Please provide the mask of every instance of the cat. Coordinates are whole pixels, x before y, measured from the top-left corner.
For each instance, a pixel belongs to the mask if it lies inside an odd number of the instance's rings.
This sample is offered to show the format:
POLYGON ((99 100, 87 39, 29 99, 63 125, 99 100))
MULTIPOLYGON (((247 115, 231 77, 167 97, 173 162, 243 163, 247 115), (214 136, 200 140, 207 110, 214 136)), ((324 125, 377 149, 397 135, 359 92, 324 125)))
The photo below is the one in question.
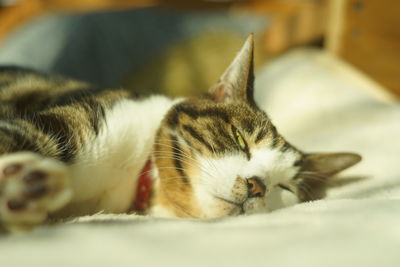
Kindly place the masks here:
POLYGON ((155 216, 190 218, 212 218, 224 216, 267 212, 299 203, 324 197, 330 177, 360 161, 362 157, 353 153, 304 153, 288 142, 280 135, 264 111, 258 107, 253 96, 254 85, 253 58, 254 37, 250 35, 238 54, 219 80, 204 97, 170 99, 163 96, 137 97, 131 91, 100 89, 86 83, 16 67, 1 67, 0 73, 0 220, 2 225, 11 232, 32 229, 53 218, 64 218, 99 213, 125 213, 134 211, 155 216))

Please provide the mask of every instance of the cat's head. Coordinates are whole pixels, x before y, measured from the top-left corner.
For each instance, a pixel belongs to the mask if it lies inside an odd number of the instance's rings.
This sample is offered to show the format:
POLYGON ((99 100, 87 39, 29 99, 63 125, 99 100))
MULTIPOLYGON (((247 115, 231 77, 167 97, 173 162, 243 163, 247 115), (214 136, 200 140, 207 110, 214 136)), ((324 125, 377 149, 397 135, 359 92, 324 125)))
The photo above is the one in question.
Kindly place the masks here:
POLYGON ((153 155, 156 174, 159 178, 156 186, 153 212, 160 215, 184 217, 207 218, 229 215, 246 214, 269 211, 304 201, 318 199, 325 195, 327 179, 339 172, 359 162, 361 157, 353 153, 307 154, 297 149, 286 141, 277 131, 264 111, 258 108, 253 97, 253 37, 250 36, 239 53, 215 86, 211 88, 208 97, 185 100, 175 105, 167 114, 157 135, 153 155))

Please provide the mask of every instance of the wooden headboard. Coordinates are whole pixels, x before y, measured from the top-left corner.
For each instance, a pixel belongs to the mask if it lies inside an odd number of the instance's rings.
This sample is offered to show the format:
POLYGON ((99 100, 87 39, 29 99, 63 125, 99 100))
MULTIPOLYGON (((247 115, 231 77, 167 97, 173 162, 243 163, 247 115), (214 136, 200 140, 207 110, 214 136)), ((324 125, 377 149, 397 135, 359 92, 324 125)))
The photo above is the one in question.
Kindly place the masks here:
POLYGON ((328 29, 326 33, 327 50, 336 56, 340 57, 367 74, 391 92, 400 97, 400 0, 330 0, 329 13, 328 29))

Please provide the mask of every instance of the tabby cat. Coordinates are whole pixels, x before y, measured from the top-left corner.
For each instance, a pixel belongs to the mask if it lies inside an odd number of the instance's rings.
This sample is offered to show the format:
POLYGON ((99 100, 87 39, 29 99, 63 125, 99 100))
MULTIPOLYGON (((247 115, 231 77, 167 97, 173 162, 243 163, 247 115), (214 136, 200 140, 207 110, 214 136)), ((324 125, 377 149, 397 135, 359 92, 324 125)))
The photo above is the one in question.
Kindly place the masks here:
POLYGON ((14 67, 2 67, 0 73, 0 223, 11 231, 30 229, 43 223, 52 218, 63 218, 98 213, 124 213, 134 211, 164 217, 209 218, 232 215, 266 212, 298 203, 323 197, 326 189, 326 179, 360 161, 360 156, 352 153, 314 154, 304 153, 287 142, 277 131, 264 111, 258 108, 253 97, 253 37, 250 36, 239 53, 217 83, 204 98, 172 99, 161 96, 140 98, 125 90, 111 90, 99 89, 85 83, 14 67))

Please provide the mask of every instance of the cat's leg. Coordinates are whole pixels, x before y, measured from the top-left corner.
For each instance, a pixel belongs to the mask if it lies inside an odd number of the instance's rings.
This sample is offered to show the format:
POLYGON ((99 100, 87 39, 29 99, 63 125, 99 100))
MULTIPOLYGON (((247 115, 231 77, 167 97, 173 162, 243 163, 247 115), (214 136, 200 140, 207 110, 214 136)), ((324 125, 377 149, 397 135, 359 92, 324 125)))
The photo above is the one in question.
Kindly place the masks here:
POLYGON ((6 154, 0 157, 0 219, 2 224, 9 230, 14 231, 30 229, 44 222, 47 218, 49 213, 53 212, 61 208, 71 199, 72 191, 69 185, 69 175, 67 166, 63 163, 54 159, 43 157, 38 154, 27 152, 6 154))
POLYGON ((70 199, 72 194, 70 184, 69 170, 66 164, 56 159, 53 155, 57 153, 57 148, 48 137, 42 133, 33 125, 27 121, 0 120, 0 226, 4 226, 10 230, 20 230, 29 229, 44 222, 47 218, 48 214, 58 209, 67 204, 70 199))

